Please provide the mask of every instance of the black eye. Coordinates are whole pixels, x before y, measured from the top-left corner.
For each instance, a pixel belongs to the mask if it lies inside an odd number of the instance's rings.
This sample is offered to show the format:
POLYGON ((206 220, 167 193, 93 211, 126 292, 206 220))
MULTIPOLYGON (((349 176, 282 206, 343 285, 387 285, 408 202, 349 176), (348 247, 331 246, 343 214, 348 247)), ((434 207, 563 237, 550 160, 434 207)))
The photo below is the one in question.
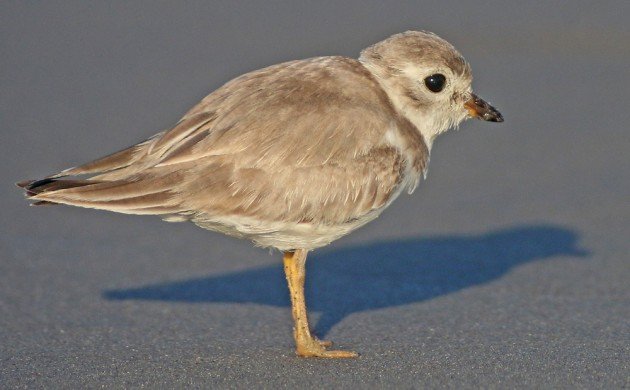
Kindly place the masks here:
POLYGON ((424 81, 427 88, 431 91, 436 93, 442 91, 446 83, 446 78, 444 75, 440 74, 435 74, 425 78, 424 81))

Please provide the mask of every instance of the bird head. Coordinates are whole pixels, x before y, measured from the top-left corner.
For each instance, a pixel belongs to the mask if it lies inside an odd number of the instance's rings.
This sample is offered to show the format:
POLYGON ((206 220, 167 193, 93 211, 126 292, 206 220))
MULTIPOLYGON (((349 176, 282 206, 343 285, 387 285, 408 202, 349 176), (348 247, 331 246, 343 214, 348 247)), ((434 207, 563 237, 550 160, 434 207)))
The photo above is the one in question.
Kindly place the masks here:
POLYGON ((394 107, 420 130, 427 143, 431 145, 435 137, 471 117, 494 122, 503 122, 503 117, 496 109, 472 92, 472 74, 470 66, 452 45, 433 33, 420 31, 409 31, 404 33, 394 35, 363 50, 359 59, 364 66, 373 74, 389 97, 394 107))

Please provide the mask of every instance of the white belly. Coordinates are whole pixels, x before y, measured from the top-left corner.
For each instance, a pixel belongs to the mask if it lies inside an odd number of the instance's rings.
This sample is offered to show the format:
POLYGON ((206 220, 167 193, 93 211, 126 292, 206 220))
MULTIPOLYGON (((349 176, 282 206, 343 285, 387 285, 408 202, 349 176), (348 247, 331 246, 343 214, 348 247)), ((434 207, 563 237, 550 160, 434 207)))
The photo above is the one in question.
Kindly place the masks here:
POLYGON ((248 239, 254 242, 257 246, 277 248, 282 251, 298 249, 313 249, 327 245, 373 220, 399 196, 403 189, 412 188, 419 178, 410 172, 398 186, 388 201, 380 208, 374 209, 360 217, 342 224, 333 225, 310 223, 299 223, 287 221, 266 221, 244 216, 234 215, 214 217, 210 220, 202 217, 193 218, 193 222, 203 228, 239 238, 248 239))

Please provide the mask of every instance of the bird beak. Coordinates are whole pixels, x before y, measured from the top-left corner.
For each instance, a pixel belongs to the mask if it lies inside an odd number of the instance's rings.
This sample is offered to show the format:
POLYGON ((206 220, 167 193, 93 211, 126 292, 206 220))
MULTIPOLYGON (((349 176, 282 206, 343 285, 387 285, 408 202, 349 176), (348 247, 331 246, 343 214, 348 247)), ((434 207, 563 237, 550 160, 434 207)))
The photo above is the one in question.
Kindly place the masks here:
POLYGON ((468 111, 470 116, 474 118, 481 119, 486 121, 497 122, 503 122, 504 119, 500 112, 488 103, 476 95, 471 93, 471 97, 464 105, 468 111))

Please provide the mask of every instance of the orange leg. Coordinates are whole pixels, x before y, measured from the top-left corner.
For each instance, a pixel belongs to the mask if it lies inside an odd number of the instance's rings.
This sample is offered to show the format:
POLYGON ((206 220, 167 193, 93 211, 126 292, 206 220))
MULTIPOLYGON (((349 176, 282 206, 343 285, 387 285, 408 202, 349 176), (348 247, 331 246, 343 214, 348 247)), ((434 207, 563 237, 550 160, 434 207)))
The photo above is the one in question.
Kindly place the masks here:
POLYGON ((305 266, 307 254, 306 250, 299 249, 293 252, 284 252, 284 265, 285 273, 288 283, 292 305, 292 314, 294 321, 294 336, 296 344, 296 352, 299 356, 310 357, 343 358, 358 357, 357 353, 351 351, 333 350, 326 350, 332 343, 319 340, 311 334, 308 322, 304 294, 305 270, 305 266))

